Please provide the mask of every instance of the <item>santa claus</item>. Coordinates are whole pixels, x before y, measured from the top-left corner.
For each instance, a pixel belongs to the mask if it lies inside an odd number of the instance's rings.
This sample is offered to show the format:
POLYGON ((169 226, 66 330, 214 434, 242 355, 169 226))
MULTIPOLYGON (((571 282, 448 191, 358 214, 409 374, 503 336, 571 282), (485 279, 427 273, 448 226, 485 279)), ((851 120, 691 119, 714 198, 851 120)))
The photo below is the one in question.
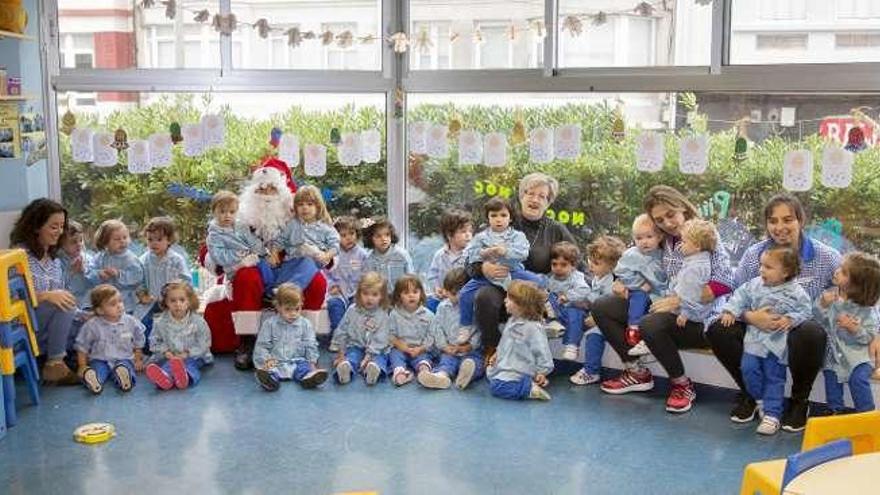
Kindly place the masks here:
MULTIPOLYGON (((273 283, 292 282, 303 288, 303 312, 319 311, 323 304, 326 292, 326 280, 311 260, 288 257, 280 249, 285 243, 283 238, 292 216, 293 197, 296 191, 296 186, 286 163, 276 158, 268 158, 256 169, 240 194, 237 221, 259 241, 261 262, 258 266, 238 268, 231 282, 231 293, 219 300, 211 302, 206 306, 205 316, 212 333, 213 347, 216 352, 228 351, 236 347, 235 366, 240 369, 248 369, 252 367, 251 355, 259 328, 265 290, 264 279, 271 278, 273 283)), ((210 266, 210 260, 206 260, 206 266, 210 266)))

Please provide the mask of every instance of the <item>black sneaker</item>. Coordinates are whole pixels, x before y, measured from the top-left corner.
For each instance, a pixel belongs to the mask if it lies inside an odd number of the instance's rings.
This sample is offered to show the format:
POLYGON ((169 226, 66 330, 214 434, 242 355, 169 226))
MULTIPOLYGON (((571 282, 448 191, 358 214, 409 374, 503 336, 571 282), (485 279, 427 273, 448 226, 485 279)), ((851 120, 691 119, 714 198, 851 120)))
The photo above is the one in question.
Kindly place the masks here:
POLYGON ((236 369, 243 371, 249 370, 253 367, 252 356, 250 352, 241 345, 235 352, 234 361, 234 365, 236 369))
POLYGON ((809 410, 809 405, 808 401, 802 400, 791 400, 783 415, 782 424, 782 429, 789 432, 799 432, 805 429, 809 410))
POLYGON ((258 369, 256 372, 256 378, 258 382, 264 390, 271 392, 277 391, 280 386, 280 382, 276 376, 266 370, 258 369))
POLYGON ((730 421, 737 423, 747 423, 753 421, 758 415, 758 409, 756 401, 747 394, 741 392, 737 394, 736 404, 730 413, 730 421))
POLYGON ((306 374, 301 381, 300 384, 304 389, 311 389, 316 387, 320 385, 325 382, 328 377, 327 371, 322 369, 315 369, 306 374))

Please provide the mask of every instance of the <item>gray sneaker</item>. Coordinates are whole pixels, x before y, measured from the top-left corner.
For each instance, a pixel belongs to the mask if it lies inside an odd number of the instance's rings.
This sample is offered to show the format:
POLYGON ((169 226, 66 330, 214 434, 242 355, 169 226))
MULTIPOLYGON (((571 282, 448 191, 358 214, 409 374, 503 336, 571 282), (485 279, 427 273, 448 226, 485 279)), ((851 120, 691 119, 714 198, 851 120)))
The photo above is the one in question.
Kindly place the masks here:
POLYGON ((425 370, 419 373, 417 377, 418 382, 425 388, 434 389, 448 389, 451 385, 451 380, 445 373, 437 372, 432 372, 425 370))
POLYGON ((779 431, 780 427, 780 423, 779 419, 774 417, 765 415, 762 419, 755 432, 762 435, 775 435, 779 431))

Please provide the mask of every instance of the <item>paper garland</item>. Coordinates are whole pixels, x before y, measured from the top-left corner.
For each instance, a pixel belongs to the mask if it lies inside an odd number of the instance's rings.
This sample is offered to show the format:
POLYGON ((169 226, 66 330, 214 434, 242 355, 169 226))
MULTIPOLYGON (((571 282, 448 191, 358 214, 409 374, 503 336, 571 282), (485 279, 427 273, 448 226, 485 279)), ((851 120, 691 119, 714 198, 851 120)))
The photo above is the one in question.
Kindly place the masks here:
POLYGON ((831 188, 845 188, 850 186, 853 176, 854 153, 847 150, 836 145, 825 146, 823 153, 821 181, 824 186, 831 188))
POLYGON ((783 165, 783 187, 790 191, 807 191, 811 189, 813 181, 813 157, 810 150, 800 150, 790 151, 785 154, 783 165))
POLYGON ((506 165, 507 159, 507 138, 505 134, 498 132, 485 134, 484 141, 484 165, 491 167, 502 167, 506 165))
POLYGON ((663 167, 665 155, 665 140, 655 132, 647 131, 638 135, 636 139, 636 166, 637 170, 650 173, 659 172, 663 167))
POLYGON ((78 163, 85 163, 94 161, 94 145, 93 141, 94 133, 91 129, 76 128, 71 131, 70 139, 72 158, 73 162, 78 163))
POLYGON ((408 136, 409 152, 416 154, 423 154, 427 153, 427 133, 431 124, 423 121, 411 123, 408 130, 408 136))
POLYGON ((186 124, 181 127, 181 132, 183 139, 183 143, 184 147, 183 152, 186 157, 196 157, 202 155, 205 150, 205 138, 202 125, 200 124, 186 124))
POLYGON ((303 152, 304 156, 304 169, 306 176, 318 177, 326 175, 327 163, 326 159, 327 155, 327 150, 325 146, 317 144, 307 144, 304 148, 303 152))
POLYGON ((360 164, 361 160, 361 137, 359 133, 349 132, 341 135, 339 146, 337 148, 337 154, 339 163, 344 166, 355 166, 360 164))
POLYGON ((149 173, 152 169, 152 165, 150 160, 149 145, 147 140, 137 139, 130 141, 127 153, 128 171, 133 174, 142 174, 149 173))
POLYGON ((459 138, 459 165, 473 165, 480 164, 483 160, 483 139, 479 132, 471 130, 460 131, 459 138))
POLYGON ((555 155, 557 159, 570 160, 577 159, 581 154, 581 126, 574 124, 559 126, 555 131, 555 140, 554 144, 555 150, 555 155))
POLYGON ((116 165, 118 161, 118 151, 113 147, 114 139, 113 134, 106 132, 94 133, 93 140, 93 165, 96 167, 112 167, 116 165))
POLYGON ((680 171, 685 174, 704 174, 708 165, 708 137, 705 135, 689 136, 682 139, 680 143, 679 164, 680 171))
POLYGON ((529 137, 529 155, 531 161, 541 164, 548 163, 554 159, 554 151, 553 134, 548 128, 536 128, 531 131, 529 137))
POLYGON ((447 136, 448 128, 444 125, 431 125, 427 133, 426 148, 427 155, 432 158, 448 158, 448 143, 447 136))
POLYGON ((154 168, 164 168, 170 166, 173 156, 172 148, 173 144, 170 134, 166 133, 155 133, 148 138, 149 147, 148 151, 151 165, 154 168))
POLYGON ((210 149, 220 147, 222 147, 225 141, 225 122, 223 118, 214 114, 207 114, 202 117, 201 122, 203 132, 205 149, 210 149))
POLYGON ((299 139, 296 135, 290 134, 283 134, 280 138, 278 149, 278 157, 290 167, 295 167, 299 165, 300 159, 300 144, 299 139))
POLYGON ((379 130, 375 129, 366 130, 361 133, 361 152, 363 161, 368 164, 377 164, 381 159, 381 134, 379 130))

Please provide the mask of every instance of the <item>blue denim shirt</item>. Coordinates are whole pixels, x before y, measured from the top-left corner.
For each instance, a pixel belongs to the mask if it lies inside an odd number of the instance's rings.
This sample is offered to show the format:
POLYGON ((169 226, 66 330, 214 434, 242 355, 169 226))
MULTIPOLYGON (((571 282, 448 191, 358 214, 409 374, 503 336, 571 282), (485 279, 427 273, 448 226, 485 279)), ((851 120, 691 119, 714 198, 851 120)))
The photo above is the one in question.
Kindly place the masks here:
POLYGON ((651 285, 650 295, 654 298, 662 297, 667 289, 667 278, 666 271, 663 266, 663 251, 659 249, 646 253, 641 252, 636 246, 627 249, 617 263, 614 273, 621 282, 629 289, 643 290, 642 285, 646 282, 651 285))
POLYGON ((437 288, 442 288, 443 280, 448 272, 455 268, 464 268, 467 260, 466 249, 454 254, 447 245, 435 251, 426 276, 426 291, 429 295, 435 293, 437 288))
POLYGON ((254 363, 257 368, 265 369, 266 360, 273 359, 281 363, 288 363, 300 361, 316 363, 319 356, 318 346, 315 333, 309 320, 301 316, 297 317, 293 322, 289 322, 279 315, 275 314, 265 319, 262 323, 254 349, 253 356, 254 363))
POLYGON ((90 282, 96 285, 104 283, 109 283, 116 287, 121 293, 126 311, 134 311, 137 304, 136 291, 144 284, 144 268, 141 262, 133 252, 127 250, 120 254, 111 254, 106 251, 102 251, 95 256, 86 276, 90 282), (99 275, 99 271, 108 268, 114 268, 119 271, 119 275, 103 282, 99 275))
POLYGON ((825 369, 835 372, 839 383, 846 383, 854 369, 861 364, 865 363, 874 364, 869 354, 869 344, 877 334, 878 324, 877 310, 873 307, 860 306, 849 300, 839 300, 830 304, 828 308, 822 308, 817 300, 814 309, 815 318, 825 329, 828 336, 828 342, 826 348, 825 369), (847 314, 859 320, 859 327, 857 333, 852 333, 836 324, 839 315, 847 314))
POLYGON ((512 317, 505 326, 496 353, 496 361, 494 366, 488 368, 487 375, 490 379, 509 381, 517 381, 526 376, 533 377, 539 374, 548 375, 554 368, 553 360, 546 334, 541 324, 537 321, 516 317, 512 317))
MULTIPOLYGON (((460 323, 460 308, 458 302, 453 304, 449 299, 445 299, 438 305, 436 314, 431 324, 431 328, 430 332, 434 348, 438 354, 443 352, 444 347, 456 344, 459 337, 460 323)), ((474 326, 472 335, 468 343, 470 344, 473 350, 479 349, 481 345, 481 334, 477 326, 474 326)))
POLYGON ((354 296, 359 282, 363 273, 363 270, 367 256, 367 252, 360 245, 356 245, 348 251, 340 250, 335 259, 333 266, 330 270, 325 270, 325 275, 328 282, 328 287, 338 286, 343 296, 348 299, 354 296))
POLYGON ((559 279, 552 273, 542 276, 546 281, 546 286, 549 293, 560 295, 565 295, 569 303, 587 303, 592 301, 592 291, 586 280, 585 275, 574 268, 566 278, 559 279))
MULTIPOLYGON (((765 285, 761 277, 756 277, 737 289, 722 308, 722 312, 729 312, 740 320, 745 311, 754 311, 766 306, 773 308, 775 313, 781 316, 789 317, 792 321, 792 328, 797 327, 812 316, 812 302, 804 290, 795 280, 775 286, 769 287, 765 285)), ((766 357, 768 353, 772 353, 783 363, 787 363, 787 331, 764 331, 752 325, 748 325, 744 341, 744 352, 759 357, 766 357)))
POLYGON ((387 312, 382 308, 364 309, 355 304, 349 307, 333 335, 332 342, 342 349, 350 347, 356 347, 364 349, 367 354, 375 355, 387 353, 389 349, 389 342, 390 318, 387 312))
POLYGON ((432 322, 434 318, 434 314, 424 306, 420 306, 416 311, 412 312, 407 311, 401 307, 396 307, 390 311, 390 335, 402 341, 408 346, 412 347, 423 346, 430 348, 432 343, 430 328, 432 322))
POLYGON ((143 349, 145 342, 145 328, 143 324, 131 315, 124 314, 118 322, 111 322, 102 317, 98 316, 89 319, 80 330, 74 345, 76 351, 86 353, 90 359, 107 361, 130 360, 134 358, 134 349, 143 349))
POLYGON ((245 229, 236 227, 222 227, 212 220, 209 224, 206 245, 209 254, 213 262, 222 267, 227 276, 231 278, 234 274, 233 268, 241 262, 244 257, 250 254, 263 255, 262 247, 258 247, 258 240, 245 229))
POLYGON ((323 222, 312 222, 310 223, 302 223, 303 234, 305 243, 309 244, 322 251, 327 251, 332 249, 338 251, 339 249, 340 236, 333 226, 323 222))
POLYGON ((468 263, 491 261, 504 265, 513 270, 522 270, 524 260, 528 257, 530 245, 524 233, 513 228, 509 227, 501 232, 495 232, 488 228, 476 234, 469 243, 466 249, 468 263), (502 257, 491 259, 484 259, 480 254, 481 250, 499 245, 504 246, 508 252, 502 257))
POLYGON ((397 245, 393 245, 384 253, 380 253, 374 248, 369 254, 364 264, 364 272, 377 272, 387 280, 389 293, 392 292, 397 279, 406 274, 414 273, 413 264, 410 255, 402 248, 397 245))
POLYGON ((210 351, 211 341, 211 335, 208 325, 202 316, 191 311, 181 320, 176 319, 167 311, 157 315, 154 320, 150 338, 151 361, 163 361, 166 350, 175 354, 186 353, 192 358, 200 358, 206 363, 213 362, 213 357, 210 351))

